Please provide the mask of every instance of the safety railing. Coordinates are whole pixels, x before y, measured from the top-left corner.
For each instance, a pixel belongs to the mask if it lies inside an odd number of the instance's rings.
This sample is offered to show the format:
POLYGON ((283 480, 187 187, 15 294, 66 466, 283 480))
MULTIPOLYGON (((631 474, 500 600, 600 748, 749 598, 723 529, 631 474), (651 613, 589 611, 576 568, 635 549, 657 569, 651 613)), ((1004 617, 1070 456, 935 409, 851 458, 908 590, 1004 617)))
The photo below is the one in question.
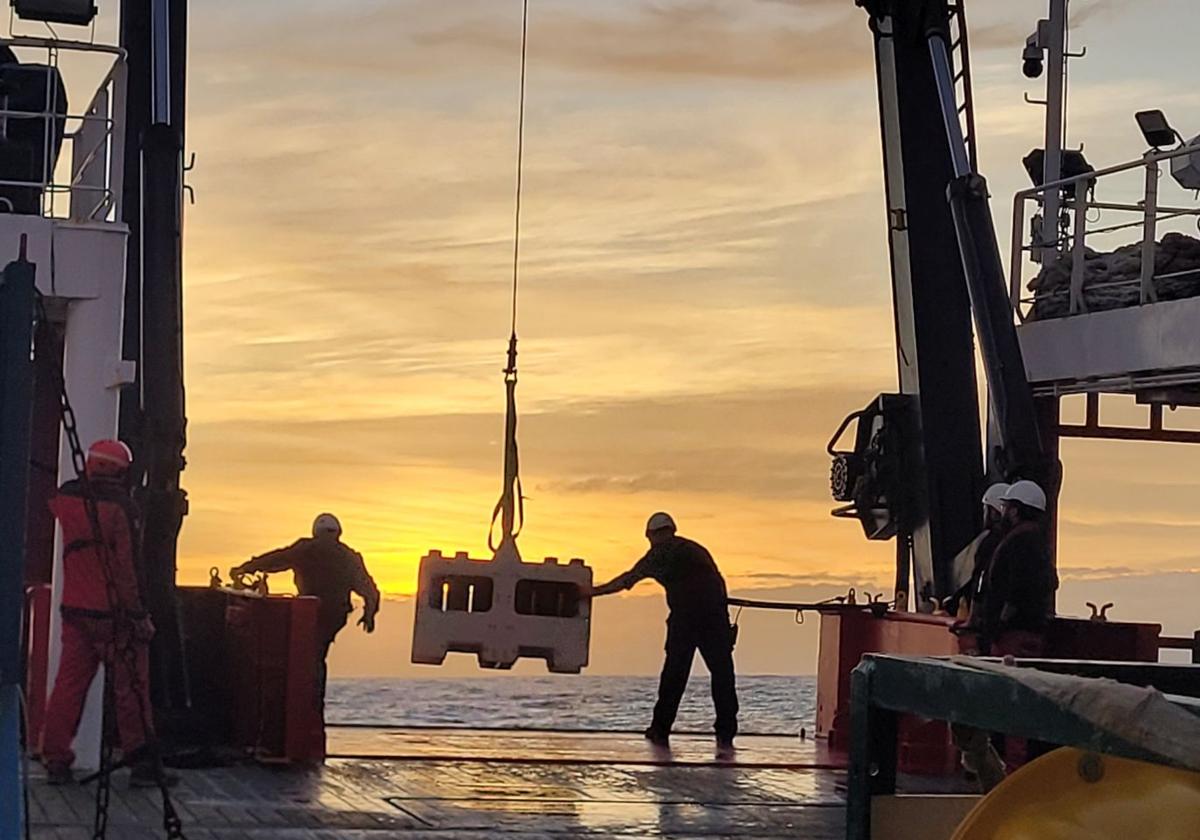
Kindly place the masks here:
POLYGON ((0 211, 41 215, 45 217, 82 222, 119 219, 124 170, 126 71, 125 51, 119 47, 96 43, 16 36, 0 40, 23 60, 34 61, 46 70, 45 97, 40 109, 12 106, 7 97, 0 93, 0 138, 8 139, 11 126, 42 120, 40 163, 32 166, 33 173, 0 172, 0 211), (57 74, 70 75, 66 81, 74 81, 89 69, 93 75, 98 71, 95 63, 102 61, 100 78, 86 107, 81 110, 65 107, 57 99, 60 87, 57 74), (29 206, 14 206, 14 197, 33 198, 29 206))
POLYGON ((1114 242, 1123 231, 1139 231, 1140 271, 1135 279, 1103 280, 1087 284, 1088 291, 1137 287, 1138 304, 1152 303, 1158 300, 1157 283, 1188 271, 1155 275, 1160 227, 1165 223, 1190 217, 1200 219, 1200 205, 1188 207, 1164 205, 1159 200, 1162 165, 1180 157, 1200 153, 1200 146, 1182 146, 1173 150, 1148 152, 1140 159, 1062 179, 1018 192, 1013 203, 1010 291, 1012 305, 1020 321, 1030 319, 1035 305, 1067 297, 1066 315, 1084 314, 1089 310, 1084 295, 1089 237, 1114 242), (1044 208, 1046 194, 1051 190, 1063 192, 1066 196, 1058 228, 1061 233, 1052 241, 1043 241, 1039 234, 1040 220, 1036 215, 1032 241, 1026 245, 1026 215, 1029 204, 1044 208), (1044 268, 1065 257, 1069 257, 1070 283, 1066 289, 1036 290, 1031 296, 1024 292, 1026 257, 1044 268), (1140 170, 1144 172, 1140 199, 1132 201, 1103 201, 1095 199, 1100 180, 1140 170), (1110 223, 1099 223, 1104 213, 1118 213, 1118 220, 1110 223))

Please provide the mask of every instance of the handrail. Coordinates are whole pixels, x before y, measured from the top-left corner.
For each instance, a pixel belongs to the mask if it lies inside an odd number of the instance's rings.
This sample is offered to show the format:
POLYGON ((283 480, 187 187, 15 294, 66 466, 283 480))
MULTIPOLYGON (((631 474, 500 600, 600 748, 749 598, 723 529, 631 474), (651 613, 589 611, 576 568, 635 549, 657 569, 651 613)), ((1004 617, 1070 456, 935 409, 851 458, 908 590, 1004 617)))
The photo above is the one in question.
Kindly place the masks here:
MULTIPOLYGON (((1019 322, 1024 322, 1028 317, 1022 306, 1030 302, 1022 293, 1025 254, 1030 253, 1044 268, 1050 264, 1046 256, 1069 252, 1071 256, 1068 313, 1072 315, 1088 311, 1084 295, 1086 238, 1140 227, 1141 268, 1137 280, 1113 282, 1112 286, 1140 285, 1139 303, 1157 302, 1155 265, 1158 223, 1191 216, 1200 217, 1200 207, 1158 206, 1158 189, 1162 162, 1200 153, 1200 146, 1184 144, 1166 151, 1152 150, 1135 160, 1075 175, 1017 191, 1014 195, 1013 204, 1009 288, 1010 303, 1019 322), (1025 203, 1032 200, 1045 207, 1045 195, 1073 187, 1074 197, 1066 204, 1073 216, 1071 229, 1051 241, 1042 241, 1035 235, 1030 243, 1025 243, 1025 203), (1099 178, 1144 169, 1143 199, 1136 203, 1094 201, 1089 198, 1099 178), (1087 212, 1092 209, 1134 213, 1141 217, 1137 220, 1088 229, 1087 212)), ((1034 294, 1034 304, 1039 298, 1052 297, 1062 299, 1063 291, 1034 294)))
POLYGON ((12 47, 21 47, 61 51, 98 53, 112 55, 123 61, 129 57, 126 49, 118 45, 74 40, 31 36, 12 36, 10 37, 0 37, 0 45, 12 47))
POLYGON ((1109 175, 1132 170, 1200 151, 1200 146, 1184 145, 1165 152, 1148 153, 1137 160, 1089 172, 1018 191, 1015 195, 1015 200, 1023 200, 1051 189, 1067 187, 1079 183, 1094 180, 1109 175))
POLYGON ((83 111, 66 110, 63 114, 55 110, 54 83, 48 84, 45 101, 34 107, 41 110, 20 110, 9 107, 0 108, 0 121, 42 121, 46 126, 41 167, 34 178, 23 180, 16 178, 0 180, 0 187, 36 190, 44 199, 37 214, 49 218, 91 221, 107 219, 116 207, 118 214, 124 167, 124 108, 127 50, 117 45, 21 36, 0 39, 0 43, 12 47, 48 50, 52 53, 45 70, 48 76, 60 67, 59 55, 81 53, 113 57, 111 63, 98 78, 83 111), (61 137, 62 149, 56 160, 53 154, 56 137, 61 137), (70 196, 67 202, 55 202, 55 196, 70 196))

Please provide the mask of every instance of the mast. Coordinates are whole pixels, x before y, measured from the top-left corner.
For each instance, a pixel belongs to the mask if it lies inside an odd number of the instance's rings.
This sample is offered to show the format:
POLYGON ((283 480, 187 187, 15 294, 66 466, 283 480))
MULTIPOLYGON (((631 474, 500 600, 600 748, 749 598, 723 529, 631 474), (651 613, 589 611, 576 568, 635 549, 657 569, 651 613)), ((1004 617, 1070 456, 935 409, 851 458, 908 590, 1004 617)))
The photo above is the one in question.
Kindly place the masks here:
POLYGON ((126 294, 126 357, 137 361, 137 384, 122 402, 121 430, 135 452, 135 479, 144 520, 141 550, 147 603, 158 631, 152 649, 152 685, 157 706, 176 707, 187 704, 180 631, 175 600, 177 538, 187 509, 186 493, 180 486, 186 444, 182 330, 182 210, 187 24, 187 0, 123 0, 121 7, 121 43, 129 55, 126 163, 123 214, 130 231, 126 294))
MULTIPOLYGON (((1050 0, 1048 19, 1039 22, 1037 33, 1038 45, 1046 51, 1047 70, 1045 107, 1046 111, 1044 145, 1043 183, 1048 184, 1060 179, 1062 168, 1062 147, 1065 124, 1065 81, 1067 14, 1068 0, 1050 0)), ((1046 191, 1044 200, 1041 239, 1047 250, 1041 253, 1052 256, 1062 249, 1057 245, 1059 239, 1060 193, 1056 190, 1046 191)))

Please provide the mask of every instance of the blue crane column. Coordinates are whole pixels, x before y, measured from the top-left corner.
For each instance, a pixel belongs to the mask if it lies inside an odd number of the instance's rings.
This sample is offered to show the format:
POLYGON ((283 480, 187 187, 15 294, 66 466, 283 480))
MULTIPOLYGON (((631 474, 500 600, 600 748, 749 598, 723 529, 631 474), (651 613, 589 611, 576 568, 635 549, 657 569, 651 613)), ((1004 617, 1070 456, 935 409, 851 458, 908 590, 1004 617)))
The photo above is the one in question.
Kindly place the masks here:
POLYGON ((25 535, 33 386, 32 342, 35 304, 35 267, 24 259, 24 239, 18 260, 8 264, 0 278, 0 837, 21 837, 23 822, 23 800, 21 728, 22 713, 20 695, 24 677, 21 646, 23 606, 25 535))

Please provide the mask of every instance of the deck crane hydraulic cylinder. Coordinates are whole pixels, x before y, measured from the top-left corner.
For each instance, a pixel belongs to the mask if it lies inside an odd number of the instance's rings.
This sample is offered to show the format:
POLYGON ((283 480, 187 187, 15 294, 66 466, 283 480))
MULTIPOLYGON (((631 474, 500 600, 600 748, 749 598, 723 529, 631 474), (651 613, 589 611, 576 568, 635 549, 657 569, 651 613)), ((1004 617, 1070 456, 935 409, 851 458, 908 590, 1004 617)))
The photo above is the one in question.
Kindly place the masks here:
POLYGON ((949 54, 949 32, 936 29, 929 34, 928 42, 946 134, 956 174, 947 191, 987 383, 991 412, 998 435, 998 463, 1005 479, 1028 478, 1045 485, 1050 477, 1043 453, 1032 392, 1029 386, 1006 287, 1004 272, 990 209, 986 178, 974 171, 960 123, 953 68, 949 54))

